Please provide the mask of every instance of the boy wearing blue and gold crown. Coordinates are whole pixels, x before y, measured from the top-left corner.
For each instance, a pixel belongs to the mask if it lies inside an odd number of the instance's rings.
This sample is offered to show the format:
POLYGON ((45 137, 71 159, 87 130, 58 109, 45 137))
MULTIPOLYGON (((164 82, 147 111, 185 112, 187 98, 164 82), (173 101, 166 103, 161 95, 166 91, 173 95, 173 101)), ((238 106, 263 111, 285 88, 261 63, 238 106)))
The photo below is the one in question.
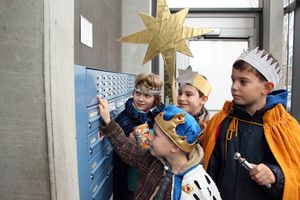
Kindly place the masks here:
POLYGON ((200 127, 192 116, 176 106, 168 106, 159 114, 155 117, 154 130, 154 135, 149 142, 150 150, 146 151, 136 144, 130 142, 128 137, 125 136, 123 130, 109 117, 109 109, 107 101, 99 98, 99 108, 102 120, 102 130, 111 143, 114 149, 123 160, 129 165, 137 167, 139 173, 136 190, 134 195, 134 199, 143 200, 147 199, 162 200, 167 200, 172 199, 176 200, 201 199, 221 199, 216 185, 205 171, 200 163, 203 157, 203 153, 202 149, 198 143, 198 139, 201 132, 200 127))
POLYGON ((274 199, 282 199, 289 200, 300 199, 300 183, 299 179, 300 173, 300 127, 298 122, 285 110, 287 94, 285 90, 272 91, 280 81, 280 68, 277 61, 269 54, 256 48, 256 49, 243 52, 233 65, 231 78, 232 82, 231 91, 234 101, 225 103, 223 109, 211 119, 205 132, 203 139, 203 146, 205 154, 205 167, 217 185, 223 199, 228 200, 253 199, 257 200, 274 199), (239 153, 248 160, 245 164, 245 159, 241 160, 242 165, 233 158, 236 153, 239 153))

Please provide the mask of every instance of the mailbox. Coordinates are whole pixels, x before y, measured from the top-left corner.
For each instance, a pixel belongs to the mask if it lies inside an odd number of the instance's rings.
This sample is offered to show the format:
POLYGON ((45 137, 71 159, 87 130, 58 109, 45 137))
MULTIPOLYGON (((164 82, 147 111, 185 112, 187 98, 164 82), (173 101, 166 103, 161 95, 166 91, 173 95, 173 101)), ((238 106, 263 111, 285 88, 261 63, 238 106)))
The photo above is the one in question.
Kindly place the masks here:
POLYGON ((93 69, 83 66, 75 65, 75 90, 76 132, 77 148, 78 170, 80 199, 85 200, 89 199, 96 200, 106 200, 111 198, 113 189, 112 186, 112 178, 113 164, 112 162, 113 150, 109 142, 101 131, 100 125, 101 123, 101 117, 98 108, 98 104, 97 95, 109 101, 111 118, 116 118, 121 111, 125 109, 125 102, 131 97, 134 86, 135 76, 131 74, 118 73, 93 69))

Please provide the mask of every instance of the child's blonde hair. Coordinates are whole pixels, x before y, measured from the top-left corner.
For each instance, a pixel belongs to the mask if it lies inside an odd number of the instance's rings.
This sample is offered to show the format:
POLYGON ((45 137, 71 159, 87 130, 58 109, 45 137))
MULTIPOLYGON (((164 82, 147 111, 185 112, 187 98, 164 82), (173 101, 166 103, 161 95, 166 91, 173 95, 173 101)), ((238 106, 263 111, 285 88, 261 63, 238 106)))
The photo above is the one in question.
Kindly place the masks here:
MULTIPOLYGON (((141 74, 137 75, 135 82, 135 88, 137 88, 143 86, 149 89, 161 90, 163 85, 163 82, 158 75, 151 73, 139 73, 141 74)), ((159 105, 159 104, 161 100, 161 95, 153 95, 154 97, 154 104, 152 105, 156 106, 159 105)))

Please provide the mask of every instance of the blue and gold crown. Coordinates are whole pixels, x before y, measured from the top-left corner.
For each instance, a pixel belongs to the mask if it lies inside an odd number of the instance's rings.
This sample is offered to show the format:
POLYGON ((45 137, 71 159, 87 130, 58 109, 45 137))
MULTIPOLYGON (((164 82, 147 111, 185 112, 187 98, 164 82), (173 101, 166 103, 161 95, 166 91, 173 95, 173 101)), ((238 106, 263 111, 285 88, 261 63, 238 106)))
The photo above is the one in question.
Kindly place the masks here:
POLYGON ((160 128, 180 149, 187 153, 191 152, 195 146, 198 142, 199 136, 201 135, 202 131, 200 127, 194 117, 183 110, 173 105, 169 105, 160 113, 155 117, 155 121, 160 128))

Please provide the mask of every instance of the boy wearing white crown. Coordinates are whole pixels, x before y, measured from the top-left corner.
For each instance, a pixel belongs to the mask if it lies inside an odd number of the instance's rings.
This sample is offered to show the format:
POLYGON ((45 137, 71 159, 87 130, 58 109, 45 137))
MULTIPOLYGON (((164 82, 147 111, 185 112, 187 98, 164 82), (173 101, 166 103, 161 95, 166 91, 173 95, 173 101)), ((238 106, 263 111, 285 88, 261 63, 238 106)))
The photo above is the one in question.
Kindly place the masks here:
POLYGON ((201 132, 201 130, 194 118, 186 112, 175 106, 168 106, 159 114, 155 117, 154 130, 154 137, 149 141, 150 149, 146 151, 135 143, 131 143, 129 138, 125 136, 123 130, 109 117, 109 109, 107 101, 99 98, 99 108, 102 119, 102 124, 101 128, 103 132, 107 137, 111 143, 114 149, 118 154, 127 164, 137 167, 139 173, 138 178, 137 187, 134 195, 134 199, 141 200, 146 200, 150 199, 159 200, 167 200, 172 199, 176 200, 201 199, 221 199, 216 185, 205 171, 200 163, 203 156, 203 152, 198 142, 198 138, 201 132))
POLYGON ((276 60, 270 55, 256 48, 242 53, 238 59, 233 65, 231 78, 232 78, 231 92, 233 97, 233 102, 225 102, 223 109, 211 119, 209 123, 203 138, 203 145, 205 153, 205 168, 217 184, 223 199, 227 200, 256 199, 254 200, 277 199, 291 200, 300 199, 300 182, 298 177, 300 176, 300 127, 298 122, 285 110, 287 94, 286 90, 281 90, 272 92, 280 80, 280 69, 276 60), (241 160, 242 166, 234 157, 236 152, 240 153, 247 161, 241 160), (248 168, 249 172, 245 169, 248 168))
POLYGON ((178 106, 187 112, 194 116, 194 117, 199 124, 202 129, 204 129, 209 121, 210 115, 204 105, 207 101, 212 88, 210 84, 206 78, 196 72, 192 71, 192 69, 190 66, 184 70, 178 70, 179 74, 177 79, 178 85, 178 91, 177 100, 178 106))

